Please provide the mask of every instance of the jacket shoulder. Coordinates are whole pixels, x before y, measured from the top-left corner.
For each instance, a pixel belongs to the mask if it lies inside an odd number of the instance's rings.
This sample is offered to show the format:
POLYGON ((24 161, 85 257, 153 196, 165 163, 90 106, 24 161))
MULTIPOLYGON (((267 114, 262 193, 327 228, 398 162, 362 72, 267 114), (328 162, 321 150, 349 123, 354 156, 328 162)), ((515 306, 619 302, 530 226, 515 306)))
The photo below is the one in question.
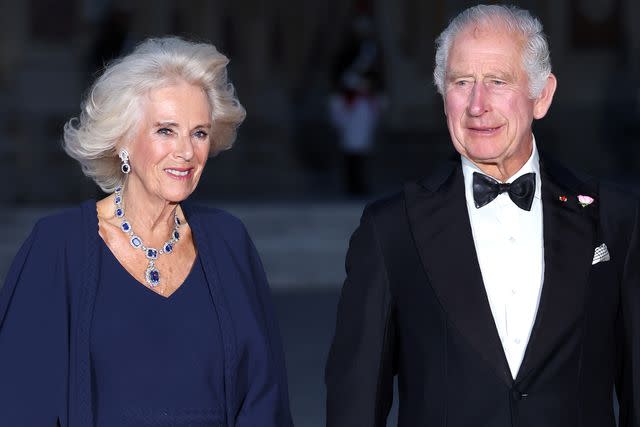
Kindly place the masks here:
POLYGON ((364 208, 362 217, 364 221, 368 218, 372 218, 377 223, 387 223, 390 221, 395 221, 399 218, 405 215, 405 195, 403 191, 399 191, 369 202, 364 208))
POLYGON ((184 203, 183 206, 188 221, 195 220, 206 230, 210 231, 214 230, 225 235, 237 236, 247 234, 246 227, 240 219, 232 214, 224 210, 210 206, 196 203, 184 203))
POLYGON ((46 241, 60 242, 66 241, 69 236, 87 231, 81 229, 83 214, 83 206, 80 205, 70 208, 47 215, 37 220, 32 231, 39 242, 46 241))

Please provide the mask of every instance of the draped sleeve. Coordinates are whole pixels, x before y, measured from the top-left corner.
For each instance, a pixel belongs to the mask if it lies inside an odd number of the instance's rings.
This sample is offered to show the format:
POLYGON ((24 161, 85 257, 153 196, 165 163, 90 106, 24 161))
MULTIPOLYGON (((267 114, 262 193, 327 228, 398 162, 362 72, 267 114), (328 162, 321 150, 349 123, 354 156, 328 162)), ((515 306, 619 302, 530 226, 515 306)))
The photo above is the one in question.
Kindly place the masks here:
POLYGON ((25 426, 51 427, 67 425, 68 329, 68 307, 66 302, 64 273, 65 265, 59 227, 52 227, 51 222, 40 220, 16 255, 0 293, 0 425, 16 427, 25 426))
POLYGON ((265 273, 255 246, 241 221, 226 212, 194 205, 184 204, 185 211, 192 229, 204 267, 216 309, 219 314, 226 356, 226 375, 228 426, 237 427, 289 427, 293 425, 290 412, 284 354, 271 294, 265 273))
POLYGON ((262 339, 248 340, 244 353, 247 357, 241 357, 240 368, 250 380, 245 382, 244 394, 239 412, 236 421, 236 427, 251 427, 257 425, 268 427, 293 427, 290 412, 285 360, 283 352, 283 348, 270 290, 264 269, 256 249, 246 230, 242 227, 242 235, 248 260, 250 272, 255 289, 255 316, 261 320, 262 339))

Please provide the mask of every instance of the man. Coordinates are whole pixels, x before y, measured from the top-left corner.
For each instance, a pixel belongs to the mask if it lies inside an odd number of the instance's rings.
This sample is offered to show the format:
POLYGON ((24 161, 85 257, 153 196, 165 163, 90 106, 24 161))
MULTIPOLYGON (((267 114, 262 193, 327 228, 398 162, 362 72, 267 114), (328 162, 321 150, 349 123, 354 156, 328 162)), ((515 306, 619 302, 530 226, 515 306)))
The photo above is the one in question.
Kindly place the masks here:
POLYGON ((368 206, 351 241, 347 259, 347 275, 338 310, 336 331, 326 369, 328 427, 384 426, 391 405, 394 375, 399 379, 399 426, 592 427, 614 426, 613 391, 615 387, 620 405, 620 427, 640 427, 640 275, 638 207, 636 201, 594 181, 582 179, 539 154, 531 129, 533 120, 545 117, 556 89, 556 79, 551 72, 548 47, 540 22, 525 11, 514 7, 479 5, 459 14, 439 37, 434 75, 444 106, 451 139, 459 157, 422 181, 406 185, 402 193, 368 206))

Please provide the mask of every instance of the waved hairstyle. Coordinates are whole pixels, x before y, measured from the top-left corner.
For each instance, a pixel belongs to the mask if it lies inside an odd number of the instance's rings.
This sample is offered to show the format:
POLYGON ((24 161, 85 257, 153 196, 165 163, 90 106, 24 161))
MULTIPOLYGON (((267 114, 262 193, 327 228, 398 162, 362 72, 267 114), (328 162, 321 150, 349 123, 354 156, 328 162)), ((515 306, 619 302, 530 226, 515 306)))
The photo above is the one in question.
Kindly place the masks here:
POLYGON ((63 146, 67 154, 79 162, 85 175, 93 179, 102 190, 109 193, 122 184, 124 180, 117 152, 119 142, 131 138, 142 115, 142 99, 151 90, 172 85, 182 81, 202 88, 209 102, 212 122, 210 156, 230 148, 235 140, 238 127, 245 118, 246 112, 236 97, 233 85, 228 81, 226 67, 229 60, 211 44, 190 42, 176 37, 148 38, 137 46, 131 54, 122 57, 109 64, 91 88, 82 104, 80 116, 72 118, 64 126, 63 146))
POLYGON ((439 93, 444 97, 445 89, 446 68, 450 49, 456 36, 470 26, 493 27, 500 26, 513 33, 520 33, 524 39, 522 60, 524 69, 528 76, 529 88, 529 96, 533 99, 538 97, 542 91, 551 72, 551 66, 549 46, 541 22, 527 11, 514 6, 502 5, 478 5, 465 10, 454 18, 436 40, 436 51, 434 73, 434 82, 439 93))

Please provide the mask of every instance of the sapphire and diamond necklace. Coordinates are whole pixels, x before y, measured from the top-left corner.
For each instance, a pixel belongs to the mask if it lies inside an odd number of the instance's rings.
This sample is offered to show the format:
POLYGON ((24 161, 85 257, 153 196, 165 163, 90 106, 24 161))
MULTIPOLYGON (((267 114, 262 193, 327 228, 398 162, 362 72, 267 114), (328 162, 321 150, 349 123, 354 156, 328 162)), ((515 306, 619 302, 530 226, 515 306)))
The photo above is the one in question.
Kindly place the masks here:
POLYGON ((144 275, 146 283, 152 288, 157 287, 160 283, 160 273, 155 266, 155 262, 160 255, 172 253, 174 248, 180 237, 179 230, 181 223, 175 211, 174 212, 174 227, 171 233, 170 239, 165 242, 160 250, 145 246, 141 238, 134 233, 131 224, 125 217, 123 205, 122 186, 115 189, 114 201, 116 206, 115 211, 115 216, 121 220, 120 229, 129 236, 131 246, 137 249, 141 249, 148 260, 148 265, 144 275))

